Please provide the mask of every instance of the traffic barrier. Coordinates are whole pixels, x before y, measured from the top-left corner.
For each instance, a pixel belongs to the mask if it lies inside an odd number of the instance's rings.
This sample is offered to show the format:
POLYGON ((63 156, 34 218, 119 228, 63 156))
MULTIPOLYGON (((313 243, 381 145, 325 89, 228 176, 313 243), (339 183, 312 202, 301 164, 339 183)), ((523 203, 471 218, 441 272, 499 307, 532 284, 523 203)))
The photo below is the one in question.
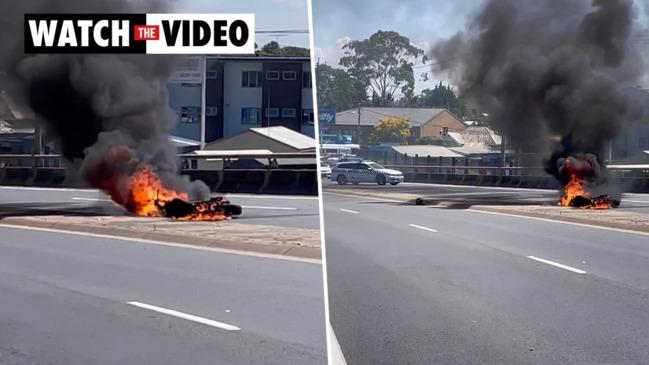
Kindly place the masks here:
MULTIPOLYGON (((188 155, 181 155, 180 158, 200 160, 205 159, 215 160, 222 159, 243 161, 247 160, 256 161, 268 159, 268 165, 261 168, 228 168, 213 170, 183 169, 181 173, 188 176, 192 180, 200 180, 206 183, 212 192, 232 193, 299 194, 316 195, 318 191, 318 176, 315 153, 277 153, 279 154, 231 155, 220 156, 216 154, 211 154, 206 156, 188 155), (299 167, 292 167, 290 162, 295 159, 299 160, 299 167), (312 164, 303 162, 310 159, 314 160, 312 164), (278 159, 286 164, 277 163, 278 159)), ((69 180, 66 173, 66 163, 60 155, 0 155, 0 185, 29 185, 47 187, 84 187, 81 182, 69 180)))

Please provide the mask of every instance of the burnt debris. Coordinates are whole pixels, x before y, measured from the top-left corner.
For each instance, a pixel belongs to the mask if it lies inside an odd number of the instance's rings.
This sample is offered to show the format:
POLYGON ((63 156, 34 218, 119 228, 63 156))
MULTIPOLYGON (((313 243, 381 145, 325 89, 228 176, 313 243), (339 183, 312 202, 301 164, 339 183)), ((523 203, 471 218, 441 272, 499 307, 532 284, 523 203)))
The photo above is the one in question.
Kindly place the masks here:
POLYGON ((242 212, 242 206, 231 204, 230 201, 222 197, 216 197, 205 201, 189 202, 179 199, 174 199, 165 204, 156 203, 165 217, 177 219, 192 218, 202 216, 208 217, 211 216, 220 216, 231 217, 240 215, 242 212))

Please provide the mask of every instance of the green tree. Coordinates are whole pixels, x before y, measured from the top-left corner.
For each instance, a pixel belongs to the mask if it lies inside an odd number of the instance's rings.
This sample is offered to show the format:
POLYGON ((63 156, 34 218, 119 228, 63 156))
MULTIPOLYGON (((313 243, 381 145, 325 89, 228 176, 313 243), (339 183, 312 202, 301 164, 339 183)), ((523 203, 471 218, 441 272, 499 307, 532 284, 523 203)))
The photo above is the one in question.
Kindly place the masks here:
POLYGON ((316 74, 318 106, 321 108, 328 108, 340 110, 344 110, 367 104, 367 96, 359 82, 350 75, 344 70, 339 68, 335 68, 325 64, 320 64, 316 66, 316 74))
POLYGON ((290 46, 281 47, 277 41, 272 41, 260 47, 262 48, 257 51, 257 55, 266 56, 303 56, 307 57, 310 56, 310 51, 306 48, 290 46))
POLYGON ((405 116, 392 116, 381 118, 378 123, 374 125, 372 133, 372 139, 373 143, 388 142, 396 142, 402 144, 407 144, 407 141, 410 136, 410 127, 409 118, 405 116))
POLYGON ((421 94, 416 97, 413 104, 418 107, 439 108, 445 108, 447 109, 460 118, 465 118, 467 115, 467 109, 463 102, 455 93, 451 86, 445 85, 441 81, 432 89, 426 89, 422 90, 421 94))
POLYGON ((415 79, 413 65, 420 60, 424 64, 427 60, 424 51, 412 45, 408 38, 393 31, 383 31, 379 30, 367 39, 351 41, 343 47, 344 55, 340 60, 340 65, 346 68, 351 75, 363 83, 365 92, 371 95, 373 104, 379 106, 393 105, 398 97, 397 93, 399 90, 405 99, 413 99, 414 83, 415 79))
POLYGON ((415 140, 414 144, 417 145, 442 145, 444 144, 442 139, 437 137, 428 136, 424 136, 415 140))

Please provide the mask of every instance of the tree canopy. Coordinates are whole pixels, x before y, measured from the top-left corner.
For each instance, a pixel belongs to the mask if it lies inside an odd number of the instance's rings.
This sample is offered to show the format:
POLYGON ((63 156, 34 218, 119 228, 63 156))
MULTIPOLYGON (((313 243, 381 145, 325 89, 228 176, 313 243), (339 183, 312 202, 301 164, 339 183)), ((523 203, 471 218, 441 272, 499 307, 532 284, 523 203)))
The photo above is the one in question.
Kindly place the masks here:
POLYGON ((413 67, 416 61, 424 63, 428 60, 423 50, 412 45, 408 38, 393 31, 383 31, 379 30, 367 39, 351 41, 343 47, 344 55, 340 60, 340 65, 344 67, 351 76, 362 82, 366 92, 371 95, 372 104, 382 106, 393 105, 396 101, 399 92, 410 100, 413 96, 415 78, 413 67))
POLYGON ((407 144, 407 141, 410 136, 410 131, 409 118, 405 116, 392 116, 381 118, 378 123, 374 125, 371 138, 373 143, 388 142, 396 142, 402 144, 407 144))
POLYGON ((307 57, 310 56, 310 52, 308 48, 306 48, 291 46, 281 47, 277 41, 271 41, 260 48, 257 52, 258 55, 265 56, 303 56, 307 57))
POLYGON ((338 68, 334 68, 325 64, 319 64, 316 68, 318 106, 321 108, 328 108, 344 110, 356 107, 367 103, 367 95, 357 79, 354 78, 342 69, 338 68))
POLYGON ((414 99, 412 104, 417 107, 438 108, 444 108, 450 111, 458 117, 463 118, 467 116, 467 111, 465 106, 461 100, 455 93, 451 86, 445 85, 440 81, 433 89, 425 89, 414 99))

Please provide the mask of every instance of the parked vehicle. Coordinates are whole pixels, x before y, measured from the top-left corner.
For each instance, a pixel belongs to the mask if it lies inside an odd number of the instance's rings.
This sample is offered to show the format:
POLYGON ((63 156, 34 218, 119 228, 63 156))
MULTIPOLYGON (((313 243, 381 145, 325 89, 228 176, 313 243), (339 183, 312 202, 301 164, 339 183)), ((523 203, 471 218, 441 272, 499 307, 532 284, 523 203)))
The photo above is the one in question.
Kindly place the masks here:
POLYGON ((332 171, 331 167, 325 162, 321 161, 320 164, 320 173, 323 178, 330 178, 332 171))
POLYGON ((357 184, 364 182, 376 183, 380 185, 384 185, 389 182, 392 185, 396 185, 404 180, 403 173, 397 170, 388 169, 374 162, 368 161, 360 161, 356 162, 348 162, 338 163, 332 170, 330 179, 333 181, 337 181, 339 185, 344 185, 348 183, 357 184))

